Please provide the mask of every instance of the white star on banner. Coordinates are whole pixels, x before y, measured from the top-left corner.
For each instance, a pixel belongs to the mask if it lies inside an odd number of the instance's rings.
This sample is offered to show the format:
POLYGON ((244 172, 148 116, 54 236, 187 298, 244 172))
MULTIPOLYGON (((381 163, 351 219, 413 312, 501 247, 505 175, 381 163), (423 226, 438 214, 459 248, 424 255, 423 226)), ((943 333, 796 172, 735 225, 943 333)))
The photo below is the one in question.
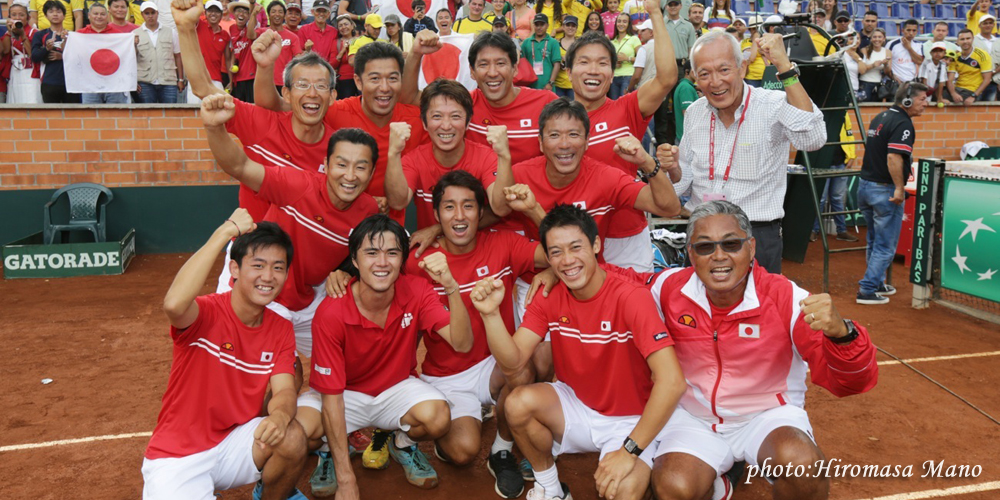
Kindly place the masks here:
POLYGON ((986 272, 982 273, 977 273, 979 277, 977 281, 988 280, 992 280, 993 275, 997 272, 996 270, 988 269, 986 272))
POLYGON ((961 222, 965 223, 966 227, 959 237, 959 240, 967 234, 971 233, 973 242, 975 242, 979 230, 986 230, 994 233, 997 231, 982 223, 983 219, 981 216, 979 219, 973 220, 962 220, 961 222))
POLYGON ((959 266, 959 270, 963 275, 965 270, 972 270, 966 264, 967 257, 960 255, 959 248, 956 244, 956 256, 951 259, 959 266))

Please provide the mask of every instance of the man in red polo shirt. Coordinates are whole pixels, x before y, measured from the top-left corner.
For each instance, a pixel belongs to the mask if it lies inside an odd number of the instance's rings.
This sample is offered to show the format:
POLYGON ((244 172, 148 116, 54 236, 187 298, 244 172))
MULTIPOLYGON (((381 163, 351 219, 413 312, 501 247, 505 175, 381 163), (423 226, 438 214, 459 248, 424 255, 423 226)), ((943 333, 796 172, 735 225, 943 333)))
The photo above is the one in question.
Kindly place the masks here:
POLYGON ((212 152, 221 169, 271 204, 263 220, 276 222, 289 233, 300 255, 296 265, 290 267, 290 282, 272 307, 294 324, 296 335, 296 346, 300 354, 308 358, 312 353, 312 321, 314 313, 325 295, 324 282, 330 272, 339 267, 348 256, 347 247, 349 233, 365 218, 378 212, 377 203, 364 191, 371 178, 378 151, 377 146, 369 135, 358 129, 343 129, 332 135, 329 141, 325 174, 300 169, 265 166, 250 159, 230 136, 224 125, 235 115, 235 105, 232 97, 227 95, 211 95, 203 103, 201 113, 212 152))
POLYGON ((294 339, 290 323, 266 307, 281 293, 293 256, 292 240, 277 225, 269 223, 256 224, 246 211, 239 208, 181 268, 164 298, 164 310, 171 324, 170 335, 173 342, 173 363, 159 418, 143 458, 143 499, 211 498, 214 492, 263 481, 262 499, 285 499, 294 487, 306 459, 306 439, 300 425, 294 420, 296 393, 293 377, 294 339), (229 268, 237 280, 232 291, 197 297, 219 253, 234 237, 229 268), (267 404, 268 417, 259 417, 269 385, 272 395, 267 404))
MULTIPOLYGON (((358 484, 348 457, 347 433, 369 426, 396 431, 380 433, 373 438, 372 450, 384 450, 403 466, 408 482, 422 488, 432 488, 438 484, 437 474, 415 443, 439 438, 447 433, 451 420, 448 401, 440 391, 416 377, 416 351, 421 334, 439 337, 457 352, 466 353, 474 346, 468 313, 444 254, 439 253, 424 259, 420 266, 437 284, 443 286, 448 300, 447 310, 440 302, 431 284, 420 277, 401 273, 407 263, 408 236, 402 226, 385 215, 375 215, 362 221, 350 235, 349 250, 357 275, 348 285, 344 297, 327 297, 317 312, 314 324, 315 349, 309 391, 300 396, 297 418, 304 428, 312 448, 318 448, 325 436, 332 454, 339 492, 345 498, 358 498, 358 484)), ((366 451, 365 467, 387 468, 387 457, 378 463, 368 463, 370 456, 366 451)))
MULTIPOLYGON (((470 70, 479 87, 472 91, 473 111, 469 126, 469 140, 489 146, 488 131, 489 126, 507 126, 511 158, 513 164, 538 156, 540 152, 538 141, 538 117, 545 105, 558 97, 551 91, 514 86, 519 49, 510 36, 504 33, 488 32, 477 35, 469 50, 470 70)), ((402 94, 405 102, 416 104, 420 102, 420 93, 418 89, 419 70, 423 56, 437 52, 442 46, 437 33, 425 29, 417 34, 412 49, 407 58, 402 94)))
POLYGON ((331 14, 329 0, 316 0, 312 7, 313 22, 300 27, 297 33, 303 45, 303 50, 315 52, 332 64, 336 59, 336 42, 338 35, 337 27, 327 24, 331 14))
POLYGON ((566 484, 560 483, 553 456, 565 453, 601 452, 600 464, 595 475, 597 491, 601 497, 632 500, 643 498, 648 488, 653 456, 660 433, 684 391, 684 379, 672 346, 674 342, 655 309, 656 305, 649 291, 599 268, 597 256, 602 248, 596 222, 582 207, 562 204, 550 210, 540 225, 540 237, 549 262, 561 281, 548 297, 536 296, 530 305, 521 325, 512 336, 497 310, 506 293, 503 283, 490 277, 479 282, 471 294, 472 302, 483 318, 490 350, 506 377, 517 377, 528 365, 535 348, 549 334, 558 382, 533 384, 519 387, 508 396, 506 412, 516 443, 534 468, 535 486, 527 495, 528 500, 571 498, 566 484))
POLYGON ((390 208, 403 211, 416 195, 417 229, 423 229, 437 224, 431 198, 432 191, 441 176, 450 171, 463 170, 471 173, 482 183, 489 197, 493 196, 491 187, 498 175, 510 176, 510 156, 506 144, 505 127, 494 127, 492 139, 496 149, 503 153, 500 157, 493 148, 466 139, 466 129, 472 114, 472 101, 468 91, 457 81, 440 79, 430 84, 421 94, 420 110, 424 128, 430 140, 400 158, 406 140, 413 133, 408 123, 392 123, 391 128, 387 169, 385 177, 387 200, 390 208))
MULTIPOLYGON (((230 57, 230 45, 231 37, 228 31, 222 29, 220 23, 222 19, 223 11, 222 4, 217 0, 210 0, 204 4, 205 19, 197 23, 196 31, 199 44, 212 85, 223 90, 222 74, 225 63, 230 57)), ((188 104, 200 104, 200 99, 194 92, 192 86, 188 86, 188 104)), ((228 81, 233 81, 229 72, 230 68, 225 70, 230 77, 228 81)))
MULTIPOLYGON (((272 0, 267 5, 266 11, 269 24, 270 35, 279 40, 280 50, 271 65, 273 78, 271 82, 276 91, 280 93, 284 82, 284 71, 287 64, 297 55, 302 52, 301 40, 297 34, 286 28, 285 19, 287 11, 284 2, 280 0, 272 0)), ((261 46, 268 46, 268 40, 258 37, 261 46)), ((257 66, 261 66, 259 59, 257 66)))
MULTIPOLYGON (((401 50, 393 44, 371 43, 358 50, 354 61, 355 82, 362 95, 335 101, 326 112, 325 123, 334 130, 347 127, 358 127, 372 135, 382 150, 389 151, 390 124, 394 122, 404 122, 410 125, 412 132, 403 151, 404 155, 424 142, 426 138, 420 118, 420 112, 417 106, 398 102, 404 60, 401 50)), ((256 104, 269 109, 280 110, 288 106, 281 102, 276 92, 269 90, 258 77, 255 87, 256 104)), ((385 177, 387 157, 380 155, 368 192, 385 203, 385 177)), ((266 44, 272 43, 263 36, 254 43, 255 55, 267 51, 268 59, 272 55, 266 44)), ((395 220, 403 221, 405 215, 403 211, 389 211, 390 216, 395 220)), ((258 57, 258 66, 264 66, 268 62, 258 57)))
POLYGON ((231 38, 230 44, 231 58, 231 70, 233 74, 232 93, 233 97, 247 103, 253 103, 253 82, 257 67, 250 48, 252 43, 264 29, 259 29, 257 25, 257 13, 261 10, 261 5, 255 1, 251 4, 248 0, 236 0, 229 2, 228 7, 235 21, 229 30, 231 38))

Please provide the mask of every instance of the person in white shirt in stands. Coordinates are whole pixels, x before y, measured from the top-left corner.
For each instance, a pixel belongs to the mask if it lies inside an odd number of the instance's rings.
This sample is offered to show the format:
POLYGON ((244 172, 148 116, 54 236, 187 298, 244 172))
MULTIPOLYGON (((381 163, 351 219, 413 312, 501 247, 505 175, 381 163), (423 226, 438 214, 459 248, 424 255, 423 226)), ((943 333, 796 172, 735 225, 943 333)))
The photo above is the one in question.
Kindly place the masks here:
POLYGON ((913 19, 908 19, 902 23, 903 36, 889 43, 888 48, 892 55, 892 77, 901 84, 916 79, 918 66, 923 62, 922 46, 914 41, 918 28, 918 22, 913 19))
MULTIPOLYGON (((723 199, 741 206, 750 217, 757 242, 757 260, 769 272, 780 273, 782 252, 781 227, 789 146, 794 145, 798 150, 813 151, 822 147, 827 140, 823 116, 798 81, 798 68, 788 60, 780 34, 766 34, 759 42, 760 54, 777 69, 778 79, 784 84, 784 91, 748 87, 743 80, 746 70, 740 45, 733 36, 719 29, 701 36, 692 48, 691 59, 696 81, 705 96, 689 107, 686 114, 678 161, 682 170, 682 178, 675 186, 675 192, 682 193, 691 190, 692 195, 685 208, 691 211, 704 202, 723 199)), ((656 156, 665 167, 675 162, 669 145, 660 145, 656 156)))
POLYGON ((875 28, 870 37, 870 43, 861 49, 863 66, 859 65, 859 79, 860 91, 864 94, 866 102, 873 102, 877 101, 876 91, 883 78, 891 74, 891 55, 885 46, 886 36, 885 31, 881 28, 875 28))
POLYGON ((947 83, 948 77, 947 67, 948 63, 945 59, 947 49, 947 45, 943 42, 935 42, 929 52, 930 57, 925 58, 918 72, 918 81, 928 86, 931 90, 928 94, 933 96, 934 101, 939 102, 943 102, 943 93, 947 83))
POLYGON ((997 56, 1000 55, 1000 42, 997 42, 998 38, 994 33, 996 25, 996 20, 994 16, 990 14, 984 14, 979 21, 980 33, 975 35, 973 45, 991 56, 994 67, 989 69, 994 69, 993 79, 984 91, 984 95, 989 96, 997 96, 997 91, 998 83, 996 67, 1000 65, 1000 61, 997 56))

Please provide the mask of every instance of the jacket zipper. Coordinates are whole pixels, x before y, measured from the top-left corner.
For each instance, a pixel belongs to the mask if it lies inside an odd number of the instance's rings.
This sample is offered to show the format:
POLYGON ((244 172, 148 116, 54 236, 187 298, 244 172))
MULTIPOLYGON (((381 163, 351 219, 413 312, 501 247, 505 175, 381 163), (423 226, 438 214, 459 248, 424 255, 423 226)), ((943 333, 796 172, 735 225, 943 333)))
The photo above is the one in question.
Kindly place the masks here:
MULTIPOLYGON (((713 335, 714 348, 717 364, 717 376, 712 395, 712 412, 719 420, 719 424, 723 423, 723 419, 718 415, 717 411, 716 402, 718 390, 721 383, 722 368, 721 361, 721 357, 718 345, 718 332, 714 330, 713 335)), ((713 432, 715 429, 715 425, 713 425, 713 432)))

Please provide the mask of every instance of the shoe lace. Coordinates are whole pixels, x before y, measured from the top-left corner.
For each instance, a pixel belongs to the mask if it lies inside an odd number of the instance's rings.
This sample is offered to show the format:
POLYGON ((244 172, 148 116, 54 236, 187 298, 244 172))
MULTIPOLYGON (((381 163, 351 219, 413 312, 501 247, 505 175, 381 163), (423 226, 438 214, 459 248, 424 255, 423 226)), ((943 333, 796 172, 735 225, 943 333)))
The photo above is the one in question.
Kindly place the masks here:
POLYGON ((428 460, 426 456, 414 445, 412 454, 412 463, 415 468, 423 472, 429 472, 434 471, 428 460))
POLYGON ((509 451, 503 450, 498 453, 498 463, 506 468, 508 467, 513 468, 517 468, 517 463, 513 455, 509 451))
POLYGON ((373 450, 380 450, 384 449, 389 438, 392 434, 387 432, 376 430, 373 434, 372 439, 372 443, 371 445, 373 450))

